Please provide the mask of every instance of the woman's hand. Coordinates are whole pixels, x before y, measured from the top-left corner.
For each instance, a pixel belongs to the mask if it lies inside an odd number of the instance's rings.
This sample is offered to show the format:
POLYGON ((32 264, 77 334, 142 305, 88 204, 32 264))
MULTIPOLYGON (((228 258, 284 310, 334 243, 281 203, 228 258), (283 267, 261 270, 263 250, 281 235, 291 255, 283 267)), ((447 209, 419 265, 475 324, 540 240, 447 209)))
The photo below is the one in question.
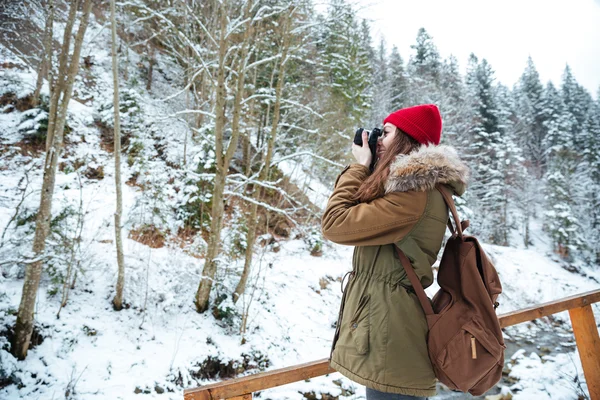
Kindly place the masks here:
POLYGON ((358 163, 363 165, 369 168, 372 160, 372 154, 368 144, 368 134, 366 130, 363 130, 362 135, 362 146, 359 146, 352 142, 352 152, 357 162, 358 163))

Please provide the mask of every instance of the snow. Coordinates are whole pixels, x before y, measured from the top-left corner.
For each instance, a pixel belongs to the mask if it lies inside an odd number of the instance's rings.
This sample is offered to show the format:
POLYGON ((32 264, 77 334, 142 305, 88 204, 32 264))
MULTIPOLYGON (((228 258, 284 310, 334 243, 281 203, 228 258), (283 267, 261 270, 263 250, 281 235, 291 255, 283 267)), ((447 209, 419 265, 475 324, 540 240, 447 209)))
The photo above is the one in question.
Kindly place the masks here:
MULTIPOLYGON (((201 178, 167 168, 167 161, 180 164, 186 125, 180 120, 159 118, 186 110, 172 85, 157 72, 152 94, 138 86, 127 90, 142 115, 124 114, 124 123, 139 124, 131 139, 142 143, 147 158, 129 165, 124 154, 121 168, 124 182, 135 173, 144 172, 148 183, 161 190, 163 200, 134 186, 123 185, 123 234, 126 269, 125 298, 129 307, 117 313, 111 306, 117 272, 114 238, 114 157, 101 148, 100 133, 94 121, 111 117, 111 110, 102 107, 111 102, 112 88, 107 36, 109 32, 92 19, 84 48, 94 48, 94 65, 89 72, 95 79, 95 89, 86 89, 80 79, 75 86, 82 97, 94 99, 85 105, 73 98, 69 106, 68 123, 73 133, 60 161, 74 166, 57 174, 53 215, 70 208, 81 212, 85 221, 80 241, 76 236, 76 214, 70 214, 60 228, 64 239, 77 243, 78 279, 57 319, 62 293, 46 270, 38 295, 35 320, 45 338, 43 343, 30 350, 26 361, 16 361, 8 351, 8 343, 0 336, 0 377, 11 376, 19 383, 0 388, 0 399, 73 397, 81 400, 106 399, 182 399, 183 389, 217 381, 221 378, 202 380, 193 376, 208 357, 239 363, 244 354, 258 358, 251 362, 264 364, 261 355, 268 359, 268 370, 328 358, 341 298, 340 281, 351 266, 353 248, 325 243, 322 257, 310 256, 311 240, 319 240, 318 231, 308 238, 280 241, 277 245, 256 246, 256 261, 248 289, 236 305, 228 297, 220 306, 223 311, 230 307, 231 318, 217 320, 210 311, 198 315, 193 304, 204 261, 191 250, 206 246, 199 234, 194 243, 182 247, 168 240, 165 247, 154 249, 129 238, 128 232, 146 222, 142 208, 150 205, 167 209, 186 202, 193 192, 187 190, 201 178), (98 180, 85 178, 85 169, 103 167, 105 178, 98 180), (241 316, 248 312, 248 324, 242 345, 241 316), (178 193, 167 183, 171 178, 183 185, 178 193), (165 144, 164 160, 157 155, 155 145, 165 144)), ((18 148, 23 114, 5 107, 0 116, 0 144, 3 150, 0 167, 0 229, 7 227, 0 251, 0 333, 14 325, 22 289, 23 261, 30 256, 33 223, 9 224, 22 198, 19 217, 29 216, 38 208, 44 155, 21 155, 18 148)), ((512 384, 505 384, 498 390, 517 399, 574 399, 586 390, 583 374, 566 312, 551 318, 506 329, 506 337, 524 347, 539 336, 553 335, 551 353, 546 355, 541 347, 529 346, 507 356, 512 384)), ((499 314, 598 288, 600 273, 591 266, 578 266, 580 273, 569 272, 551 255, 549 242, 537 220, 532 225, 533 246, 527 249, 483 245, 497 267, 503 286, 499 314)), ((264 391, 258 398, 303 399, 306 392, 325 393, 348 400, 364 399, 364 389, 337 373, 264 391)), ((277 165, 318 207, 324 208, 332 187, 309 173, 310 155, 280 161, 277 165)), ((0 70, 0 94, 12 92, 22 97, 32 93, 36 74, 28 68, 0 70)), ((230 294, 237 283, 245 260, 224 255, 211 304, 219 294, 230 294)), ((212 166, 213 150, 208 139, 189 144, 188 160, 207 169, 212 166)), ((171 215, 166 221, 152 220, 159 227, 173 234, 182 225, 179 216, 171 215)), ((49 244, 49 253, 58 259, 56 270, 64 273, 65 262, 57 244, 49 244)), ((223 231, 223 247, 229 250, 236 234, 233 223, 223 231)), ((169 61, 159 58, 157 65, 175 76, 183 76, 169 61)), ((23 64, 0 45, 1 62, 23 64)), ((139 56, 130 51, 131 65, 141 62, 139 56)), ((441 390, 439 398, 450 398, 451 394, 441 390)), ((427 290, 431 296, 438 287, 434 285, 427 290)), ((598 322, 600 308, 593 306, 598 322)))

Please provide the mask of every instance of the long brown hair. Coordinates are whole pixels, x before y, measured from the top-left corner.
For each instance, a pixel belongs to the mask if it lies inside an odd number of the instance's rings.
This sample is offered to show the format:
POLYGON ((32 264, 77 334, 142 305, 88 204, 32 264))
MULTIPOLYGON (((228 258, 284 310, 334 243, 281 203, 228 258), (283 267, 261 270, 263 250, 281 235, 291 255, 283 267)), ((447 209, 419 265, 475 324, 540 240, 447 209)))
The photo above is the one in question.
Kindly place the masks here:
POLYGON ((385 193, 384 185, 389 175, 390 171, 389 167, 395 159, 398 154, 408 154, 419 147, 420 143, 408 135, 398 128, 396 128, 396 135, 391 145, 386 150, 382 158, 377 161, 373 173, 362 183, 357 192, 353 195, 353 200, 362 203, 369 202, 383 196, 385 193))

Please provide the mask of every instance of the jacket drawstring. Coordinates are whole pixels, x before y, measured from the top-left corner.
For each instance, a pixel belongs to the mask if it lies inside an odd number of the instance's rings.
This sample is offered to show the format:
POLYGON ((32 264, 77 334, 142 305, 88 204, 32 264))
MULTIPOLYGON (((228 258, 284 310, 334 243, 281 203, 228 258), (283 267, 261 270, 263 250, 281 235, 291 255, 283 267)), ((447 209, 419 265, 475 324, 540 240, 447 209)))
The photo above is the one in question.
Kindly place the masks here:
MULTIPOLYGON (((346 297, 348 290, 347 290, 352 278, 356 275, 355 270, 353 270, 346 273, 342 279, 341 284, 341 288, 342 296, 340 308, 333 341, 330 354, 330 361, 337 341, 339 337, 341 326, 346 297), (347 285, 344 288, 344 281, 349 274, 350 277, 347 285)), ((380 245, 371 264, 371 267, 369 272, 369 277, 372 276, 374 267, 380 253, 382 246, 380 245)), ((365 292, 368 288, 368 284, 363 287, 363 292, 361 293, 359 298, 362 298, 365 292)))
POLYGON ((345 299, 347 294, 347 290, 350 283, 355 274, 354 270, 347 272, 342 279, 341 284, 341 288, 342 296, 338 318, 336 325, 336 330, 334 336, 329 359, 331 360, 334 348, 336 343, 339 336, 342 319, 343 311, 345 303, 345 299), (344 282, 349 275, 350 277, 348 281, 348 284, 344 288, 344 282))

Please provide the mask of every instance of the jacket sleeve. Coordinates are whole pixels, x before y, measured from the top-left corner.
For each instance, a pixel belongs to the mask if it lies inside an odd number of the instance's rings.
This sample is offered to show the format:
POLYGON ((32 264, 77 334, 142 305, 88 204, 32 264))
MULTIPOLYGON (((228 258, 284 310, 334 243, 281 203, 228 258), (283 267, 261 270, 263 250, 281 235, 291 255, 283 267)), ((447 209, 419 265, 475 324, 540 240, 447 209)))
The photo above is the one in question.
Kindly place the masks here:
POLYGON ((427 193, 410 191, 389 193, 382 197, 368 203, 357 203, 351 199, 362 183, 369 176, 369 168, 359 164, 353 164, 342 171, 341 175, 337 178, 334 191, 330 197, 324 214, 322 218, 322 231, 325 238, 336 243, 355 246, 380 245, 394 243, 403 239, 417 223, 425 211, 427 199, 427 193))

